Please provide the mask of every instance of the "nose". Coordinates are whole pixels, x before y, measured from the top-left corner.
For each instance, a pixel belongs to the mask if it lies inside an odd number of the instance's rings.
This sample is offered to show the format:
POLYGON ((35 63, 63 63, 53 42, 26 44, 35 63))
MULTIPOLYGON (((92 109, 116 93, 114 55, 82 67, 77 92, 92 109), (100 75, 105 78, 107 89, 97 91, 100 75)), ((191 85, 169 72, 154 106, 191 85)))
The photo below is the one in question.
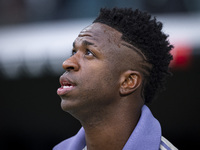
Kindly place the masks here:
POLYGON ((69 71, 73 70, 74 71, 78 71, 79 69, 79 65, 76 59, 76 57, 75 59, 73 55, 72 57, 71 57, 63 62, 62 66, 65 70, 69 71))

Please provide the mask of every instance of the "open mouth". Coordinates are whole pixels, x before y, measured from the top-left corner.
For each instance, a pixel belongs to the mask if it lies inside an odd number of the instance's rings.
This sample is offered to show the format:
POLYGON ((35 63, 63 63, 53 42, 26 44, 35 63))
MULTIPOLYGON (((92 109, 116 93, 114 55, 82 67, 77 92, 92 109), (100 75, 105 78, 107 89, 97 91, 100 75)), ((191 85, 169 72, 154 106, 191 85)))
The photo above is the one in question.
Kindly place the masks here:
POLYGON ((62 89, 71 88, 75 86, 69 83, 64 84, 66 83, 64 83, 60 85, 63 85, 60 87, 64 88, 62 89))
POLYGON ((75 84, 71 83, 72 82, 66 79, 62 79, 61 77, 60 81, 61 87, 57 89, 57 94, 61 96, 61 95, 65 95, 75 88, 75 84))

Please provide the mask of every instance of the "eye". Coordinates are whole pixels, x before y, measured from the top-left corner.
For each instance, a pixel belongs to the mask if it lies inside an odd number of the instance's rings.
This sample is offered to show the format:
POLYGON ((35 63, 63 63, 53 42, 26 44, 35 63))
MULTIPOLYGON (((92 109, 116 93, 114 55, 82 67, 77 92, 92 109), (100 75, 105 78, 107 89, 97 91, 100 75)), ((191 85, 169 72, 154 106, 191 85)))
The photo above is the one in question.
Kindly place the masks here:
POLYGON ((78 51, 72 50, 72 55, 71 56, 75 55, 77 52, 78 51))
POLYGON ((84 55, 93 56, 95 55, 88 49, 86 49, 86 54, 84 55))

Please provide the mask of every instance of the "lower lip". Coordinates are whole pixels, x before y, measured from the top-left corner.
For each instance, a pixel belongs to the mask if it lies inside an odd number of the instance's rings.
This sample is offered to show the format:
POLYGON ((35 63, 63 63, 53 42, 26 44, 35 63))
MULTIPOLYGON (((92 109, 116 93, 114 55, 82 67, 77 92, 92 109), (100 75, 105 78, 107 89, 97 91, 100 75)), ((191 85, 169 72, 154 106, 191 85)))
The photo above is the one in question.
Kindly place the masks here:
POLYGON ((63 86, 57 89, 57 94, 61 96, 61 95, 65 95, 66 94, 70 91, 74 89, 74 86, 63 86))

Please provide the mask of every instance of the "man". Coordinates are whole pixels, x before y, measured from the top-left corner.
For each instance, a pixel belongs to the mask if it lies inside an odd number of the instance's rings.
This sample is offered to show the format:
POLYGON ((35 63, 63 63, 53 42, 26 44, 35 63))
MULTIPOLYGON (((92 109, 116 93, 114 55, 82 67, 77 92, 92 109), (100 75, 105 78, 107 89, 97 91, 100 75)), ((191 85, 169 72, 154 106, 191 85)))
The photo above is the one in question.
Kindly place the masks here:
POLYGON ((99 16, 94 20, 93 24, 83 29, 75 40, 73 44, 72 56, 63 62, 63 67, 66 71, 60 78, 61 87, 57 90, 57 94, 61 97, 61 105, 62 109, 78 119, 83 127, 80 130, 75 136, 62 142, 53 148, 56 150, 80 150, 84 149, 93 150, 147 150, 170 149, 177 149, 161 135, 161 128, 159 123, 153 116, 148 108, 145 104, 152 100, 158 92, 163 86, 163 82, 167 75, 169 75, 168 66, 172 57, 169 52, 173 47, 167 40, 167 36, 161 30, 163 25, 155 19, 151 19, 151 16, 138 10, 113 8, 115 9, 101 9, 99 16))

